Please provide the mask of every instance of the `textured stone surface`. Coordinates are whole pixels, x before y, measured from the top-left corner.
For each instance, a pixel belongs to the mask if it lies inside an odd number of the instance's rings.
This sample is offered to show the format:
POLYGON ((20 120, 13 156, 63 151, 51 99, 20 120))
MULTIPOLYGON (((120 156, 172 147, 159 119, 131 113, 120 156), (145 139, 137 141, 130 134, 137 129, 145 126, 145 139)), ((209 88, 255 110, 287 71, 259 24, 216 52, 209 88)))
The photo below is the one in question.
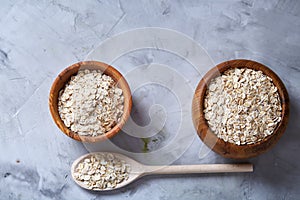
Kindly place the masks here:
MULTIPOLYGON (((99 0, 73 1, 3 0, 0 7, 0 112, 0 199, 100 199, 104 198, 123 199, 167 199, 299 199, 300 170, 299 147, 300 88, 300 0, 237 0, 225 1, 221 0, 211 1, 105 1, 99 0), (215 63, 237 58, 253 59, 270 67, 281 77, 289 92, 291 101, 291 114, 288 129, 277 145, 265 154, 250 160, 255 166, 255 173, 249 174, 190 175, 145 177, 123 189, 108 193, 91 193, 78 187, 70 178, 70 166, 73 160, 87 152, 87 147, 63 135, 53 122, 48 110, 48 94, 53 80, 60 71, 69 65, 85 59, 88 53, 97 47, 99 43, 112 36, 121 32, 141 27, 162 27, 182 32, 195 40, 204 48, 215 63)), ((148 111, 151 105, 156 104, 164 105, 169 117, 162 132, 157 137, 160 144, 152 143, 147 147, 151 150, 158 148, 170 139, 180 120, 176 98, 165 88, 153 85, 148 85, 134 90, 133 97, 134 102, 133 119, 142 126, 149 123, 148 111)), ((194 89, 202 76, 194 76, 192 68, 187 62, 167 52, 146 49, 123 56, 112 64, 125 74, 139 65, 146 65, 138 69, 147 72, 147 65, 153 63, 161 63, 172 67, 185 76, 194 89)), ((200 149, 205 148, 196 136, 192 144, 174 164, 217 163, 231 163, 235 161, 224 159, 212 152, 204 156, 199 156, 200 149)), ((141 139, 132 138, 133 142, 123 134, 115 137, 112 141, 120 147, 131 151, 142 152, 144 143, 141 139)), ((172 76, 168 81, 173 82, 172 76)))

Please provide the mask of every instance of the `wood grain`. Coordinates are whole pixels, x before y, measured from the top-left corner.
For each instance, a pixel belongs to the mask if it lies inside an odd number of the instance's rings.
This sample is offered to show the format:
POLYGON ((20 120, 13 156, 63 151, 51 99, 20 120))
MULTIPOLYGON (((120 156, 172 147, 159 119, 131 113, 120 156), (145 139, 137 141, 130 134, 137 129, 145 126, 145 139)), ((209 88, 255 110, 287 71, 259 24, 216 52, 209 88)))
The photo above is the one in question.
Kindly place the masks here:
POLYGON ((94 142, 103 141, 116 135, 121 129, 129 117, 131 112, 132 104, 131 92, 128 84, 124 77, 116 69, 109 65, 101 62, 95 61, 83 61, 85 62, 80 62, 72 65, 67 68, 61 72, 55 80, 51 88, 49 98, 49 105, 51 114, 53 119, 56 124, 62 131, 64 133, 68 136, 76 140, 80 141, 93 143, 94 142), (111 77, 123 91, 124 99, 124 112, 119 123, 108 132, 106 134, 94 137, 90 136, 81 136, 67 128, 61 119, 58 112, 58 100, 59 92, 65 85, 69 81, 72 76, 77 74, 79 69, 81 70, 83 69, 100 70, 105 74, 111 77))
POLYGON ((187 174, 208 173, 226 173, 247 172, 253 172, 253 165, 251 164, 201 164, 197 165, 180 165, 160 166, 145 166, 149 172, 147 175, 150 174, 187 174))
POLYGON ((272 70, 265 66, 257 62, 249 60, 230 60, 222 63, 211 69, 202 79, 198 85, 195 92, 193 100, 192 109, 192 114, 194 126, 199 136, 204 143, 210 148, 217 153, 227 158, 239 159, 243 159, 257 156, 265 152, 275 145, 280 138, 284 132, 287 126, 289 118, 289 97, 286 89, 283 83, 280 79, 272 70), (203 113, 204 107, 204 103, 205 93, 208 85, 212 79, 218 76, 230 68, 248 68, 261 71, 265 74, 272 78, 274 84, 278 89, 278 90, 282 105, 282 121, 278 125, 273 134, 265 138, 261 141, 257 143, 248 145, 238 145, 223 141, 216 136, 209 127, 203 113))

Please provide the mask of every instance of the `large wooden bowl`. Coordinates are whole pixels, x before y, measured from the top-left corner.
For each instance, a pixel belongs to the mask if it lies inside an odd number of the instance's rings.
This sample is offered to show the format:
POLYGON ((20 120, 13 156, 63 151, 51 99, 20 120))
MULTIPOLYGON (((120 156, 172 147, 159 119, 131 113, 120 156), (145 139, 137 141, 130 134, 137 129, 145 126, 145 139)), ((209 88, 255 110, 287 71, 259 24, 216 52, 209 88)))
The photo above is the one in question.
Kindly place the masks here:
POLYGON ((280 138, 286 129, 289 117, 289 99, 287 91, 283 83, 280 79, 272 70, 265 66, 257 62, 249 60, 230 60, 222 63, 211 69, 202 79, 198 85, 195 92, 193 100, 192 108, 192 112, 193 122, 199 136, 204 143, 215 152, 227 158, 242 159, 254 157, 265 152, 273 146, 280 138), (268 136, 258 143, 246 145, 238 145, 230 143, 218 138, 212 131, 209 126, 204 116, 204 103, 205 95, 207 87, 212 79, 218 76, 228 69, 233 68, 246 68, 244 67, 256 70, 261 70, 265 74, 272 78, 274 84, 278 89, 278 90, 282 105, 282 119, 272 135, 268 136))
POLYGON ((107 64, 101 62, 93 61, 83 61, 85 62, 80 62, 72 65, 67 68, 61 72, 55 80, 52 86, 50 91, 49 102, 50 111, 53 119, 58 127, 68 136, 76 140, 85 142, 89 142, 91 143, 105 140, 112 137, 118 133, 121 129, 129 117, 131 112, 132 104, 131 92, 128 84, 124 77, 121 74, 121 73, 111 66, 107 64), (118 87, 122 89, 124 97, 124 111, 120 121, 109 131, 105 134, 97 136, 81 136, 67 128, 64 123, 61 119, 58 110, 58 100, 59 92, 66 84, 70 80, 71 76, 76 75, 79 69, 83 69, 100 70, 105 74, 109 76, 116 82, 118 87))

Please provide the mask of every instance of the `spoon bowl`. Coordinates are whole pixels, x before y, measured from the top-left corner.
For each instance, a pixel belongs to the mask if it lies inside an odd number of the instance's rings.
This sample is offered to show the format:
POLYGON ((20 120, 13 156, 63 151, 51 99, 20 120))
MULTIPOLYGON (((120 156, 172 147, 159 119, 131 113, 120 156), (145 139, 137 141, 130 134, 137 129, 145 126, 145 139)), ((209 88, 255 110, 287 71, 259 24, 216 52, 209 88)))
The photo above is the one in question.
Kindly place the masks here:
POLYGON ((81 187, 86 189, 91 190, 92 189, 87 188, 87 186, 80 181, 77 180, 74 175, 75 173, 75 169, 77 168, 78 164, 82 162, 84 159, 101 154, 101 155, 106 154, 111 154, 115 157, 121 160, 125 161, 125 163, 129 165, 131 168, 130 174, 128 179, 118 184, 116 188, 95 189, 92 190, 97 191, 108 191, 123 187, 127 185, 137 179, 141 177, 144 174, 140 172, 142 172, 145 170, 143 165, 132 159, 124 155, 116 153, 106 152, 94 152, 82 156, 75 160, 72 165, 71 170, 71 174, 74 181, 81 187))
POLYGON ((72 165, 71 170, 72 177, 75 182, 81 187, 88 190, 99 191, 109 191, 121 188, 146 175, 155 174, 187 174, 208 173, 221 173, 244 172, 253 172, 253 164, 211 164, 189 165, 182 165, 160 166, 155 166, 145 165, 138 162, 124 155, 118 153, 104 152, 94 152, 82 156, 75 160, 72 165), (129 176, 127 180, 117 184, 115 188, 95 189, 90 189, 86 185, 79 181, 75 177, 75 171, 79 163, 81 163, 84 159, 89 158, 92 156, 101 155, 104 154, 112 154, 114 157, 124 161, 124 162, 130 166, 129 176))

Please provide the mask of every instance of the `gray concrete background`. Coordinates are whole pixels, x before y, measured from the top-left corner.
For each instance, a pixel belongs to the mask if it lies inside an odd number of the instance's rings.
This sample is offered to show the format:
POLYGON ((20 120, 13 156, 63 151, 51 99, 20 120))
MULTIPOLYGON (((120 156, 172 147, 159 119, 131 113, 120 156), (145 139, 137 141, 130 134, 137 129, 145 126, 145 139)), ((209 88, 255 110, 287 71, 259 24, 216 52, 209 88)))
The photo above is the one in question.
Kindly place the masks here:
MULTIPOLYGON (((300 91, 300 0, 265 0, 165 1, 104 1, 100 0, 76 1, 3 0, 0 4, 0 142, 0 199, 150 199, 243 199, 299 199, 300 169, 299 153, 300 149, 299 139, 300 91), (255 172, 251 174, 238 174, 158 176, 146 177, 120 190, 109 193, 92 193, 79 188, 71 179, 69 170, 73 160, 87 152, 85 146, 63 135, 53 122, 48 111, 48 94, 53 80, 60 71, 69 65, 82 60, 104 40, 124 31, 144 27, 159 27, 171 29, 184 33, 195 40, 204 48, 215 63, 237 58, 244 58, 256 60, 270 67, 281 77, 287 88, 291 99, 291 113, 289 126, 283 137, 273 149, 258 157, 250 160, 255 166, 255 172)), ((114 66, 124 73, 138 65, 156 63, 162 63, 176 68, 180 73, 192 67, 170 54, 156 50, 144 50, 139 52, 134 52, 116 61, 114 66)), ((147 112, 149 104, 162 102, 173 104, 174 98, 166 102, 163 90, 152 86, 136 91, 133 95, 136 107, 133 117, 141 124, 147 123, 147 118, 141 117, 141 113, 147 112)), ((199 150, 202 146, 200 139, 195 137, 193 143, 187 150, 174 164, 217 163, 232 163, 232 160, 224 159, 212 152, 204 158, 199 158, 199 150)), ((122 142, 122 136, 118 136, 112 141, 123 148, 129 147, 122 142)), ((191 75, 190 79, 194 88, 201 77, 191 75)), ((138 140, 134 151, 141 151, 144 142, 138 140)), ((173 132, 168 132, 159 138, 162 146, 164 141, 173 132)), ((170 122, 169 127, 175 126, 170 122)), ((153 149, 160 147, 153 145, 153 149)))

